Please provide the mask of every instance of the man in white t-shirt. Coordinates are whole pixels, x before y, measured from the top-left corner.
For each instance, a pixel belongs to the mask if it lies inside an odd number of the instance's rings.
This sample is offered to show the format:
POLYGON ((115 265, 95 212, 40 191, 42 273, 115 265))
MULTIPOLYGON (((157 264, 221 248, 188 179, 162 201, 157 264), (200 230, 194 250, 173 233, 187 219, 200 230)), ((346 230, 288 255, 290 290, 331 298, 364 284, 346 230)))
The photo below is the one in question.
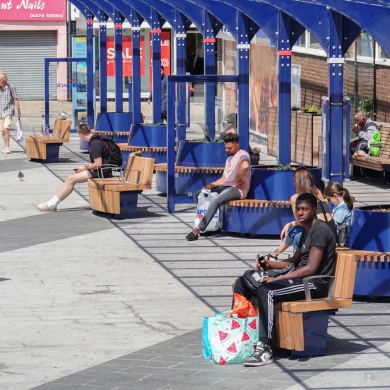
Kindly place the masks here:
MULTIPOLYGON (((208 225, 211 221, 218 208, 230 201, 230 200, 245 199, 249 190, 251 178, 250 161, 249 155, 245 150, 240 150, 239 141, 239 136, 234 133, 228 133, 224 138, 225 147, 226 151, 229 156, 226 162, 224 171, 222 177, 216 181, 207 185, 203 188, 219 194, 210 201, 209 207, 204 217, 196 228, 185 237, 189 241, 197 240, 200 232, 205 230, 208 225)), ((194 198, 195 202, 198 203, 198 197, 202 190, 195 193, 194 198)))

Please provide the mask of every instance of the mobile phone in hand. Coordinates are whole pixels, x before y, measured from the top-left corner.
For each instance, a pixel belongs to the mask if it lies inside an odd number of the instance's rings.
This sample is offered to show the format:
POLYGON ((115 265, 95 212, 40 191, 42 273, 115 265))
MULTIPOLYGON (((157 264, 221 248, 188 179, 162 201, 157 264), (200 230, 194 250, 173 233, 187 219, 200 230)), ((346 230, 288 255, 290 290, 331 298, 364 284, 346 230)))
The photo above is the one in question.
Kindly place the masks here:
POLYGON ((261 265, 261 263, 264 259, 264 256, 257 255, 256 259, 259 264, 261 265))
POLYGON ((72 169, 76 172, 78 171, 78 168, 76 168, 72 169))

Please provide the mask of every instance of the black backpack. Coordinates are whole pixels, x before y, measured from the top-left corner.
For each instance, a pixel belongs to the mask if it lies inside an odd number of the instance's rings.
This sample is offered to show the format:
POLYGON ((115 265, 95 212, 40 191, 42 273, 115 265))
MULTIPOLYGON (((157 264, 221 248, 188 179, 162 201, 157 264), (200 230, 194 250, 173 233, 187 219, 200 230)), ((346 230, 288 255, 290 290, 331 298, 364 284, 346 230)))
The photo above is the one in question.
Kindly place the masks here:
POLYGON ((116 143, 111 139, 105 136, 99 135, 95 135, 90 139, 101 139, 105 144, 110 154, 108 158, 108 163, 119 167, 123 164, 123 158, 120 149, 116 143))

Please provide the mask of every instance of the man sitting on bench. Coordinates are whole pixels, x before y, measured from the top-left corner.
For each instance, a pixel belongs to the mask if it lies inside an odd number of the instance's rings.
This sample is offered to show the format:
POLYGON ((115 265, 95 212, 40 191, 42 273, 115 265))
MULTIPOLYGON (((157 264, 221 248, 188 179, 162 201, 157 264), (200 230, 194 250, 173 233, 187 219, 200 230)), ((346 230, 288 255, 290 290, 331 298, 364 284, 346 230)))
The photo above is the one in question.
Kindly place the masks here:
MULTIPOLYGON (((259 315, 259 341, 255 347, 255 351, 253 355, 244 361, 244 366, 262 366, 273 362, 273 354, 270 342, 272 335, 275 302, 280 302, 304 300, 305 296, 303 278, 316 275, 330 276, 334 274, 336 241, 333 233, 326 223, 316 218, 317 198, 309 193, 303 193, 296 198, 296 213, 298 221, 305 227, 298 248, 292 257, 284 261, 270 262, 263 260, 257 266, 258 270, 282 269, 293 262, 295 269, 288 274, 272 278, 265 278, 261 280, 261 284, 257 291, 259 315)), ((311 298, 320 298, 327 295, 329 283, 329 278, 318 278, 309 282, 311 298)), ((249 300, 252 294, 243 277, 238 277, 234 287, 234 293, 244 296, 249 300)))
MULTIPOLYGON (((43 212, 52 212, 57 210, 58 204, 70 195, 74 189, 75 184, 87 182, 91 178, 95 178, 99 177, 98 169, 104 164, 110 164, 111 162, 110 156, 111 152, 108 145, 101 136, 94 135, 91 131, 90 127, 86 124, 79 124, 77 131, 82 141, 89 141, 89 153, 91 162, 82 167, 78 167, 74 169, 75 173, 69 175, 68 177, 57 193, 47 202, 41 203, 36 207, 43 212)), ((110 169, 103 171, 104 177, 109 177, 113 174, 110 169)))
POLYGON ((356 124, 351 130, 351 134, 354 138, 350 139, 350 153, 352 154, 360 150, 361 150, 368 154, 369 150, 369 146, 368 144, 375 130, 378 130, 376 123, 371 120, 367 115, 365 111, 358 111, 355 115, 356 124))

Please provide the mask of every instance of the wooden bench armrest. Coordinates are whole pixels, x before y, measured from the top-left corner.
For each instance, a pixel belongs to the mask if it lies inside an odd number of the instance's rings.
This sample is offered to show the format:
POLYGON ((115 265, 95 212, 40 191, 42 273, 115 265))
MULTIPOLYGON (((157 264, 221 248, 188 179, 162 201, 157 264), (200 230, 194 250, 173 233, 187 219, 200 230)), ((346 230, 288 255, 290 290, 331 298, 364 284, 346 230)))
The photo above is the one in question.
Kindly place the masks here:
POLYGON ((309 285, 309 281, 313 279, 324 278, 329 278, 330 280, 329 288, 328 293, 326 300, 332 300, 333 298, 335 276, 318 275, 314 275, 309 277, 303 278, 303 280, 305 295, 306 301, 310 302, 312 301, 310 291, 309 285))

